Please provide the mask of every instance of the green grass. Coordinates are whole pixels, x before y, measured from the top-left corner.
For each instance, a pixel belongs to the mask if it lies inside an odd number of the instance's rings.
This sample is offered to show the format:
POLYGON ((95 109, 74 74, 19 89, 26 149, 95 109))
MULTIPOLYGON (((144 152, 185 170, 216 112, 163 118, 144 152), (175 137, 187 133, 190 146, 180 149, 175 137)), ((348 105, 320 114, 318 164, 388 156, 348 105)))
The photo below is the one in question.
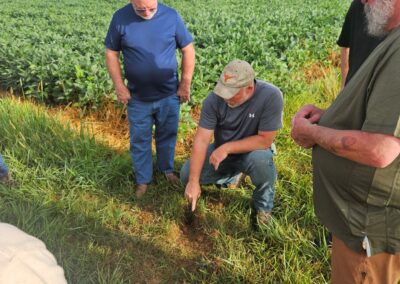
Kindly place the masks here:
MULTIPOLYGON (((135 200, 133 193, 134 186, 129 152, 117 153, 82 131, 78 133, 60 122, 58 118, 48 115, 45 108, 7 98, 0 100, 0 149, 20 186, 11 189, 0 185, 0 221, 14 224, 29 233, 43 240, 65 270, 69 283, 321 283, 329 281, 329 251, 326 246, 316 248, 312 243, 315 238, 323 239, 325 231, 318 223, 313 212, 312 203, 310 152, 297 147, 290 138, 290 121, 294 112, 305 102, 313 102, 323 106, 330 102, 338 89, 337 70, 328 69, 326 76, 315 81, 296 96, 287 98, 285 105, 285 127, 280 133, 277 140, 279 153, 275 160, 278 170, 278 177, 273 222, 258 232, 250 231, 249 216, 252 185, 247 181, 239 190, 221 190, 211 187, 205 189, 199 204, 197 224, 193 228, 185 226, 183 188, 177 189, 168 186, 162 176, 156 175, 150 190, 143 200, 135 200)), ((177 162, 177 169, 185 161, 181 158, 177 162)))
MULTIPOLYGON (((97 143, 93 138, 77 134, 66 128, 58 121, 51 118, 43 110, 26 103, 20 104, 8 99, 1 99, 0 104, 0 140, 2 151, 20 186, 12 189, 0 185, 0 212, 1 220, 15 224, 22 229, 44 240, 64 268, 68 279, 72 283, 118 283, 134 280, 141 282, 147 279, 162 279, 168 282, 183 273, 178 263, 186 263, 186 258, 169 251, 162 241, 157 239, 157 232, 163 234, 165 224, 156 222, 147 225, 138 220, 144 205, 133 201, 131 162, 128 154, 120 155, 97 143), (150 266, 154 271, 143 269, 150 266)), ((149 210, 157 221, 161 218, 163 206, 157 209, 150 206, 149 210)))

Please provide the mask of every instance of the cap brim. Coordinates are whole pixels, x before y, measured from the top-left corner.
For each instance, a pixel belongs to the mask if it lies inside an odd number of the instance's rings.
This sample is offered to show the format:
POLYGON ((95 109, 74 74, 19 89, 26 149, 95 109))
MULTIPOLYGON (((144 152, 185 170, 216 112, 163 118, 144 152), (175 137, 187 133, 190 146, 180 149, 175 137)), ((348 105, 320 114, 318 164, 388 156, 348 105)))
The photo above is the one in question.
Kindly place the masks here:
POLYGON ((230 99, 236 95, 240 90, 240 86, 239 88, 233 87, 228 87, 225 85, 220 81, 218 81, 218 82, 214 89, 214 93, 224 99, 230 99))

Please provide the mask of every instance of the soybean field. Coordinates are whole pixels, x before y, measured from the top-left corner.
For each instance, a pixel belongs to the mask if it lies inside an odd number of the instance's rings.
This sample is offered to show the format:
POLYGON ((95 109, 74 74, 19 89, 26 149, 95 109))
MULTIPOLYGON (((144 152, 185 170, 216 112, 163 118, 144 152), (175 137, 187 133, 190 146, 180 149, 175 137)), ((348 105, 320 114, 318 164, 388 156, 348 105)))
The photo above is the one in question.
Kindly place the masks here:
MULTIPOLYGON (((196 71, 193 84, 193 104, 199 104, 215 83, 223 66, 232 59, 239 58, 252 63, 259 78, 267 79, 277 85, 286 93, 299 91, 300 83, 291 81, 289 75, 311 61, 325 61, 329 52, 335 48, 335 42, 348 2, 341 0, 332 1, 294 0, 279 1, 275 0, 242 2, 238 1, 202 1, 167 1, 166 3, 178 10, 195 38, 197 57, 196 71)), ((114 92, 104 64, 104 40, 113 12, 127 3, 123 1, 88 1, 68 0, 61 3, 56 1, 16 1, 9 2, 3 1, 0 13, 0 23, 2 30, 0 37, 0 85, 4 88, 12 88, 22 94, 35 97, 49 103, 56 103, 97 106, 106 97, 114 92)))

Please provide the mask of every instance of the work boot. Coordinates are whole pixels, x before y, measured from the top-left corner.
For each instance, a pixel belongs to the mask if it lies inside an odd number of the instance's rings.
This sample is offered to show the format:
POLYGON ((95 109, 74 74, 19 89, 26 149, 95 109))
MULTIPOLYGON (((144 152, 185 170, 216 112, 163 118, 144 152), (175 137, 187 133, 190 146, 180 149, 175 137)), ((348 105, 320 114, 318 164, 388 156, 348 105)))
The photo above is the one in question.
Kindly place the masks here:
POLYGON ((169 183, 174 186, 178 186, 182 184, 181 183, 180 178, 173 172, 169 172, 171 173, 166 173, 164 174, 167 181, 169 183))
POLYGON ((272 217, 271 212, 261 211, 257 211, 252 205, 251 209, 250 220, 251 228, 255 231, 259 231, 261 226, 263 226, 267 225, 270 221, 272 217))
POLYGON ((135 197, 139 199, 143 197, 143 196, 146 192, 148 188, 148 185, 146 184, 139 184, 136 186, 135 197))
POLYGON ((250 212, 250 221, 251 229, 255 231, 258 231, 259 229, 257 222, 257 212, 253 206, 252 205, 250 212))
POLYGON ((238 174, 237 177, 236 181, 234 183, 230 183, 228 187, 230 188, 228 189, 235 189, 239 188, 239 187, 241 183, 245 178, 247 176, 242 172, 238 174))
POLYGON ((271 219, 272 218, 271 213, 272 212, 260 211, 258 212, 257 213, 257 221, 258 225, 267 225, 271 219))
POLYGON ((17 183, 16 183, 12 177, 10 172, 6 172, 8 173, 2 176, 0 176, 0 184, 2 184, 8 186, 16 186, 17 183))

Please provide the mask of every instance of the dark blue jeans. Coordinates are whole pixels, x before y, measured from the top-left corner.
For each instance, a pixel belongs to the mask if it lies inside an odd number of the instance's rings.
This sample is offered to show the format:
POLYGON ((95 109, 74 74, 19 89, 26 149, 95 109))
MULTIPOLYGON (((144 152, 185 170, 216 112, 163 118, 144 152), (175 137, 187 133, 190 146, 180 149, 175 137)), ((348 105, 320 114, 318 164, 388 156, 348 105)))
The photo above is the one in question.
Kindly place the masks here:
POLYGON ((134 99, 130 100, 127 107, 130 130, 130 149, 132 157, 134 170, 137 184, 147 184, 151 182, 153 173, 152 158, 152 134, 153 124, 155 127, 155 138, 157 162, 157 168, 164 173, 169 173, 173 171, 174 167, 174 160, 176 140, 178 128, 180 106, 179 99, 176 94, 153 102, 145 102, 134 99))
POLYGON ((8 175, 8 168, 3 159, 0 153, 0 177, 4 177, 4 176, 8 175))
MULTIPOLYGON (((234 182, 236 179, 238 174, 242 172, 249 176, 255 186, 255 190, 253 192, 253 200, 255 209, 258 211, 270 212, 273 208, 274 194, 274 185, 276 178, 276 171, 273 160, 273 154, 270 149, 253 151, 245 154, 230 155, 223 161, 221 163, 217 171, 215 171, 213 166, 209 162, 209 157, 215 148, 213 144, 211 144, 208 149, 205 161, 200 178, 200 184, 228 184, 234 182)), ((180 177, 183 184, 187 184, 189 176, 190 160, 187 160, 183 166, 180 173, 180 177)))

